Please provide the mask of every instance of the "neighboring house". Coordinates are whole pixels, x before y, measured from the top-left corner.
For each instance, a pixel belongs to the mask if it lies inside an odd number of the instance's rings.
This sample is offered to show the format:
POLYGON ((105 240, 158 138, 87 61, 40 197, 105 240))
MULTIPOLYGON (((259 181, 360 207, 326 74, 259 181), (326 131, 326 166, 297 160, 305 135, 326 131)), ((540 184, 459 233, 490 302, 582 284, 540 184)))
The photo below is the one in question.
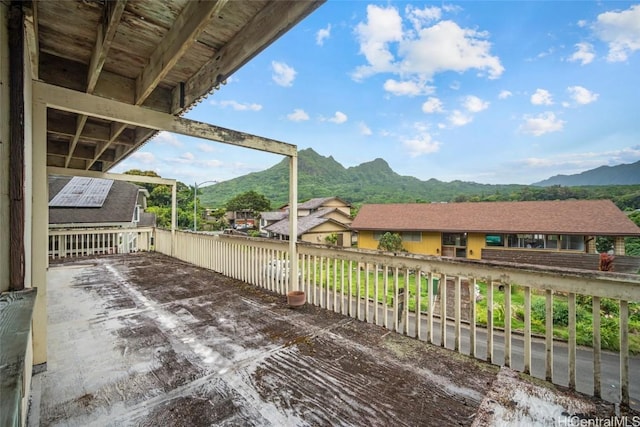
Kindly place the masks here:
POLYGON ((49 229, 62 228, 129 228, 141 226, 155 226, 155 216, 144 212, 146 205, 146 199, 149 195, 147 190, 129 182, 92 178, 50 176, 49 181, 49 229))
POLYGON ((114 253, 129 252, 150 247, 149 233, 143 234, 130 229, 141 227, 155 227, 155 215, 144 212, 149 194, 147 190, 129 182, 93 178, 49 176, 49 257, 65 257, 68 253, 89 255, 97 253, 114 253))
POLYGON ((235 229, 254 228, 256 224, 256 220, 253 211, 250 209, 243 209, 245 210, 233 211, 229 211, 225 213, 225 217, 230 226, 235 229))
MULTIPOLYGON (((327 244, 332 238, 336 238, 335 245, 351 247, 352 232, 350 226, 352 219, 350 215, 351 205, 338 197, 312 198, 304 203, 298 204, 298 234, 297 239, 305 242, 327 244)), ((289 209, 287 204, 279 211, 261 213, 261 231, 268 234, 266 236, 289 241, 289 209)))
MULTIPOLYGON (((609 200, 570 200, 558 201, 404 204, 377 204, 363 205, 351 226, 358 234, 358 248, 377 249, 380 237, 387 231, 401 234, 404 249, 412 253, 441 256, 499 260, 524 263, 586 267, 578 264, 579 258, 562 258, 562 262, 558 261, 560 255, 595 254, 595 237, 611 237, 614 241, 614 253, 616 257, 624 255, 624 238, 629 237, 640 237, 640 228, 633 222, 609 200)), ((585 263, 589 266, 598 266, 592 255, 585 263)))

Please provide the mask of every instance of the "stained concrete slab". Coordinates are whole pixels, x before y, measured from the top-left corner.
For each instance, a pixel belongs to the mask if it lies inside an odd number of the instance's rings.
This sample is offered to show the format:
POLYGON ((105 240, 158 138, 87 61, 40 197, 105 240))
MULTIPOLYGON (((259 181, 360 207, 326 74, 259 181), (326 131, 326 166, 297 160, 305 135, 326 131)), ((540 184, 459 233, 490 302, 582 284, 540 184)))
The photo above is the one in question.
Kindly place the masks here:
MULTIPOLYGON (((52 265, 48 274, 49 356, 47 372, 35 376, 29 425, 58 426, 205 426, 374 426, 471 425, 479 415, 495 412, 486 397, 500 387, 498 367, 367 324, 307 304, 299 309, 288 308, 284 297, 159 254, 143 253, 89 258, 52 265)), ((590 406, 593 414, 613 414, 613 406, 598 401, 590 406)), ((569 398, 594 402, 585 396, 568 393, 569 398)), ((549 385, 552 395, 565 393, 549 385)))

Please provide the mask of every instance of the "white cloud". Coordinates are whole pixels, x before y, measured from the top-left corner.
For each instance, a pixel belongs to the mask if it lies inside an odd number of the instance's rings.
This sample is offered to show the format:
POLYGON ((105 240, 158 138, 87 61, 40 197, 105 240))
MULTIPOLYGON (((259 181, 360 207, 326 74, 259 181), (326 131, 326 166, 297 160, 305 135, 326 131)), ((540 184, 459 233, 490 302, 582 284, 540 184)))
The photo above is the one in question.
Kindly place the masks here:
POLYGON ((449 71, 464 72, 471 69, 476 69, 487 73, 490 79, 498 78, 503 73, 504 69, 500 62, 499 58, 490 54, 491 43, 485 40, 488 34, 471 29, 464 29, 460 27, 453 21, 441 21, 431 27, 420 30, 415 38, 403 40, 398 51, 402 59, 400 66, 400 71, 406 73, 414 73, 424 76, 428 79, 440 72, 449 71))
POLYGON ((466 110, 473 113, 481 112, 489 107, 489 102, 483 100, 473 95, 468 95, 464 100, 463 105, 466 110))
POLYGON ((367 20, 358 24, 355 31, 360 47, 360 51, 368 63, 357 68, 352 77, 357 80, 379 73, 393 73, 408 76, 414 75, 423 80, 430 80, 437 73, 448 71, 464 72, 471 69, 477 69, 481 73, 486 73, 490 79, 498 78, 504 70, 499 58, 490 54, 491 43, 486 40, 488 33, 472 29, 463 29, 451 20, 441 21, 429 27, 422 26, 439 17, 437 8, 418 9, 411 7, 406 8, 407 19, 413 28, 403 33, 403 21, 397 9, 391 6, 385 7, 371 5, 367 6, 367 20))
POLYGON ((524 116, 524 122, 519 129, 522 133, 529 134, 536 136, 540 136, 546 133, 561 131, 563 129, 565 122, 557 118, 553 112, 545 112, 534 117, 532 116, 524 116))
POLYGON ((578 104, 585 105, 594 102, 599 98, 599 94, 594 93, 583 87, 579 86, 571 86, 567 88, 571 98, 578 104))
POLYGON ((372 135, 372 132, 370 128, 363 122, 359 122, 358 125, 359 130, 361 135, 368 136, 372 135))
POLYGON ((305 121, 309 120, 309 115, 302 109, 293 109, 295 110, 291 113, 287 115, 287 119, 291 121, 299 122, 300 121, 305 121))
POLYGON ((407 18, 412 24, 415 30, 418 31, 423 27, 423 25, 431 22, 440 20, 442 15, 442 10, 438 7, 435 6, 431 7, 425 7, 422 9, 418 9, 411 5, 406 7, 405 12, 407 18))
POLYGON ((176 135, 165 131, 161 131, 155 136, 154 140, 160 144, 165 144, 170 145, 176 147, 182 147, 183 143, 178 139, 176 135))
POLYGON ((324 40, 329 38, 331 34, 331 24, 328 24, 326 28, 320 29, 316 34, 316 44, 320 46, 322 46, 324 42, 324 40))
POLYGON ((512 96, 513 95, 512 92, 511 92, 507 90, 503 90, 499 93, 498 98, 501 99, 506 99, 512 96))
POLYGON ((552 105, 553 101, 550 92, 544 89, 537 89, 535 93, 531 96, 530 100, 532 104, 537 105, 552 105))
POLYGON ((329 121, 337 124, 341 124, 346 122, 348 118, 347 115, 339 111, 338 111, 334 114, 335 115, 327 120, 329 121))
POLYGON ((203 152, 214 152, 215 150, 215 149, 212 145, 205 143, 198 143, 197 146, 198 150, 202 151, 203 152))
POLYGON ((589 43, 583 42, 581 43, 577 43, 575 46, 577 50, 569 57, 569 61, 574 62, 580 61, 581 65, 585 65, 591 63, 595 57, 593 46, 589 43))
POLYGON ((409 155, 414 158, 426 154, 430 154, 439 151, 441 143, 433 139, 430 133, 427 132, 426 129, 419 129, 420 133, 416 137, 403 140, 403 146, 409 150, 409 155))
POLYGON ((281 86, 288 87, 292 86, 294 80, 297 73, 295 69, 286 64, 282 62, 273 61, 271 62, 273 73, 272 78, 275 83, 281 86))
POLYGON ((131 153, 131 158, 136 160, 144 164, 151 164, 155 162, 156 160, 154 153, 141 151, 137 151, 132 154, 131 153))
POLYGON ((195 156, 190 152, 186 152, 182 154, 177 160, 181 161, 185 163, 193 161, 195 158, 195 156))
POLYGON ((355 32, 360 45, 360 53, 364 55, 369 65, 358 67, 354 74, 354 79, 359 80, 373 74, 380 72, 389 72, 394 70, 395 66, 393 65, 394 57, 389 48, 389 43, 402 41, 402 20, 396 8, 390 7, 385 8, 373 5, 367 5, 367 23, 359 23, 356 27, 355 32))
POLYGON ((443 105, 440 99, 439 99, 435 97, 430 97, 423 103, 422 108, 423 112, 428 114, 433 113, 443 112, 443 105))
POLYGON ((464 113, 458 110, 454 110, 448 117, 447 119, 451 125, 457 127, 464 126, 473 121, 473 117, 472 116, 464 113))
POLYGON ((262 105, 254 103, 250 104, 246 104, 240 103, 234 100, 226 100, 220 101, 212 100, 210 105, 218 105, 222 107, 229 107, 237 111, 259 111, 262 109, 262 105))
POLYGON ((603 41, 608 43, 609 51, 606 59, 611 62, 615 62, 626 61, 629 55, 640 49, 640 4, 637 4, 624 11, 610 11, 598 15, 594 28, 596 35, 603 41))
POLYGON ((544 158, 534 157, 524 159, 521 163, 527 166, 535 168, 550 168, 561 169, 565 171, 573 170, 577 173, 603 165, 603 163, 612 166, 617 164, 634 162, 640 160, 640 146, 634 146, 621 149, 598 152, 566 153, 554 154, 553 157, 544 158))
POLYGON ((434 89, 432 86, 427 86, 425 82, 417 81, 397 81, 393 79, 388 79, 384 84, 384 89, 394 95, 399 96, 411 96, 424 95, 428 94, 433 93, 434 89))

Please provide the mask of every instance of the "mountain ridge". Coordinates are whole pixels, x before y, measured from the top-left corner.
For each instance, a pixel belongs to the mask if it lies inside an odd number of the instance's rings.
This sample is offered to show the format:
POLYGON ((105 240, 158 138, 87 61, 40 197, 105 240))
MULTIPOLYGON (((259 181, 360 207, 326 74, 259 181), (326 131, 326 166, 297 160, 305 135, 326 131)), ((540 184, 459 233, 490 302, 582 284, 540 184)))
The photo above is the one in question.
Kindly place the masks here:
MULTIPOLYGON (((379 158, 346 168, 331 156, 326 157, 319 154, 310 147, 298 152, 298 199, 302 201, 312 198, 337 196, 355 205, 371 203, 446 202, 477 198, 499 200, 506 194, 526 191, 532 187, 550 187, 596 185, 617 185, 640 184, 640 161, 632 164, 611 167, 604 166, 575 175, 558 175, 531 185, 511 184, 485 184, 455 180, 447 183, 433 178, 423 181, 417 178, 396 173, 384 159, 379 158), (627 179, 625 184, 618 184, 621 175, 629 174, 629 170, 638 171, 637 178, 627 179), (601 180, 596 184, 591 183, 597 179, 601 180)), ((272 167, 259 172, 254 172, 202 189, 201 202, 207 206, 221 206, 236 195, 252 190, 264 195, 272 202, 272 208, 277 208, 288 203, 289 183, 289 160, 286 157, 272 167)))

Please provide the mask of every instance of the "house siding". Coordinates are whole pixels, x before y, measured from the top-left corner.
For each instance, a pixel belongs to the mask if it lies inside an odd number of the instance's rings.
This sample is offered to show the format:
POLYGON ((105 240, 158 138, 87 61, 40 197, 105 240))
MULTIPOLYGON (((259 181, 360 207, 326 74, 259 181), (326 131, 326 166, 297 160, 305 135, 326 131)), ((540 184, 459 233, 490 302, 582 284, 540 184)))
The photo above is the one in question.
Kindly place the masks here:
POLYGON ((467 258, 472 259, 481 259, 482 255, 482 250, 486 244, 486 235, 483 233, 469 233, 467 236, 467 258))

